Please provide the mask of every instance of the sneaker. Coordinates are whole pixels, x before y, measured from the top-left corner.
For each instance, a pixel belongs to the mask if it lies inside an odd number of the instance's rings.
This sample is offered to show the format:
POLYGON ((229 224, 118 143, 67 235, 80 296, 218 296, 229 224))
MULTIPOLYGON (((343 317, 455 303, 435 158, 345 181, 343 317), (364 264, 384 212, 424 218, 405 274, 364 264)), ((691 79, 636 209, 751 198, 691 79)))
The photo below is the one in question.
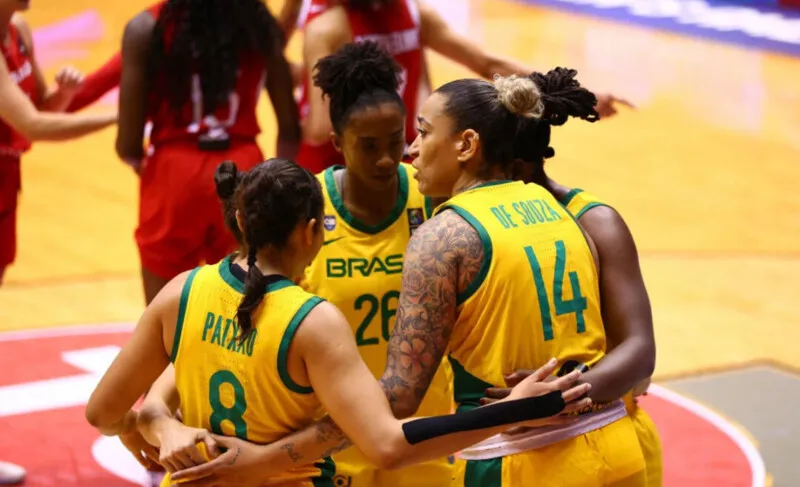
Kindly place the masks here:
POLYGON ((22 483, 26 476, 26 472, 22 467, 6 462, 0 462, 0 485, 14 485, 22 483))

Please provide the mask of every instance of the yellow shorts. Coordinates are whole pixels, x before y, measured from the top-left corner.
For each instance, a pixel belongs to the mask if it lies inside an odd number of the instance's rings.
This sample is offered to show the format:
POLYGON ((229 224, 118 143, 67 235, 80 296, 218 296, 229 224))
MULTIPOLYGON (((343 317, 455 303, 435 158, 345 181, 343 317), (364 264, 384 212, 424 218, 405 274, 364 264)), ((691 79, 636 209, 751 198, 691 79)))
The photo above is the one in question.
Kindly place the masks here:
POLYGON ((642 408, 637 405, 633 399, 632 394, 628 393, 624 398, 629 416, 633 422, 646 465, 647 487, 661 487, 663 478, 662 447, 660 438, 655 424, 651 418, 642 408))
POLYGON ((336 471, 333 483, 335 487, 445 487, 451 484, 453 473, 453 464, 447 458, 424 463, 397 470, 379 470, 369 462, 357 448, 353 447, 334 456, 335 467, 336 471))
POLYGON ((633 424, 628 416, 609 425, 583 435, 538 449, 495 459, 476 461, 457 460, 452 487, 646 487, 645 464, 633 424))

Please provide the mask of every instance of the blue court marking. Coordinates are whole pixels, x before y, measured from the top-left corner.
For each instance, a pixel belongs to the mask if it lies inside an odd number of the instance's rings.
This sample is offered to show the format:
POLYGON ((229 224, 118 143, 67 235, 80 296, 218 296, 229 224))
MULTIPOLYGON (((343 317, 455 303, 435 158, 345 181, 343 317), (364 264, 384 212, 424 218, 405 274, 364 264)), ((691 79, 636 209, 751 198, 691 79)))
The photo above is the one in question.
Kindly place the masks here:
POLYGON ((603 18, 611 20, 701 37, 755 49, 771 51, 800 57, 800 9, 780 8, 777 0, 569 0, 519 0, 525 3, 603 18))

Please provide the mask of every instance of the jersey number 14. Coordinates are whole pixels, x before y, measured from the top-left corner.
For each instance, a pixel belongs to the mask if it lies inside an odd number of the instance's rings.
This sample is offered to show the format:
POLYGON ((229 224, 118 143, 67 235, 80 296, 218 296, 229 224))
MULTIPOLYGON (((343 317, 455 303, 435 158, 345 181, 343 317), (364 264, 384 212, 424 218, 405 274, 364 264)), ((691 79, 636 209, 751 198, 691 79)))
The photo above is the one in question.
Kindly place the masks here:
POLYGON ((544 340, 548 341, 554 339, 552 323, 553 319, 551 312, 549 295, 553 294, 556 316, 560 316, 575 313, 577 324, 577 333, 585 333, 585 322, 583 313, 587 308, 587 299, 582 295, 577 272, 572 271, 568 274, 573 297, 569 300, 564 300, 563 291, 565 277, 566 249, 563 240, 555 241, 556 251, 556 260, 552 293, 548 293, 540 264, 531 245, 524 247, 533 275, 536 287, 543 329, 544 340))

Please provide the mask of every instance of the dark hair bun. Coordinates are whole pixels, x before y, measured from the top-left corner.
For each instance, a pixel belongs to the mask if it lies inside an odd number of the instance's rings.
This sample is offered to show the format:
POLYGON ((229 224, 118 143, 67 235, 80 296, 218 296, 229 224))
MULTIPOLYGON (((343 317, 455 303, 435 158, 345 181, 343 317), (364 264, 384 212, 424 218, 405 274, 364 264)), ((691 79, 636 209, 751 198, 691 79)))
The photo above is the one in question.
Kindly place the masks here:
POLYGON ((224 200, 232 198, 240 180, 241 180, 241 175, 235 163, 228 160, 219 164, 214 173, 214 179, 216 190, 218 197, 224 200))

